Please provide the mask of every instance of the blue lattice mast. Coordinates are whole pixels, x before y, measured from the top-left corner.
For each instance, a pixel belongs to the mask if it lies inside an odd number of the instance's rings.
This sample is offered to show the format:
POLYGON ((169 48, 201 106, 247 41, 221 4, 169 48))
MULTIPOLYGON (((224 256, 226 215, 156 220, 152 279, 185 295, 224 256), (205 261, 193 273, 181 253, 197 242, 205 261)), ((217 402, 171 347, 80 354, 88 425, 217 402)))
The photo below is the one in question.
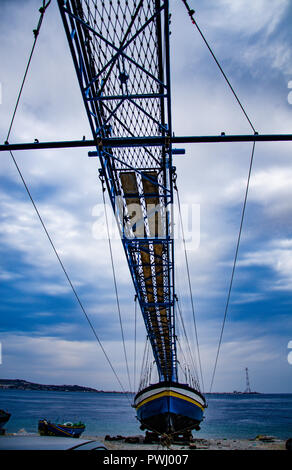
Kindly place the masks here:
POLYGON ((171 111, 169 48, 169 19, 168 2, 159 0, 131 1, 58 0, 59 6, 93 136, 97 143, 107 138, 131 138, 162 137, 161 142, 150 146, 112 148, 97 144, 97 152, 91 154, 99 156, 101 167, 101 176, 105 183, 117 220, 125 252, 157 366, 160 381, 177 381, 177 366, 174 311, 174 249, 172 233, 172 217, 173 189, 172 182, 171 111))

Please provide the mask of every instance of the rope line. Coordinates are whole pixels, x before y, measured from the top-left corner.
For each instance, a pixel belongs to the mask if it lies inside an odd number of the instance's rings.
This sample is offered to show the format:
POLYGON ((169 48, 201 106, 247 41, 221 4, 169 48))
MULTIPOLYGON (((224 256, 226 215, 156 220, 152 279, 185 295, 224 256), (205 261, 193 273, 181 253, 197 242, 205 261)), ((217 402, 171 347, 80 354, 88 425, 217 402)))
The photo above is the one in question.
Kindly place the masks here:
MULTIPOLYGON (((188 381, 187 370, 187 366, 188 362, 184 353, 184 351, 181 343, 179 339, 179 337, 177 337, 177 343, 184 362, 183 365, 184 365, 184 369, 182 365, 179 360, 178 363, 178 365, 180 368, 185 378, 186 382, 188 381)), ((189 385, 191 385, 191 381, 192 382, 196 381, 196 386, 193 388, 197 388, 195 389, 199 390, 197 383, 198 383, 198 380, 193 377, 193 373, 192 376, 192 381, 190 379, 189 385)))
POLYGON ((179 326, 179 322, 181 322, 182 330, 181 334, 178 330, 177 337, 177 341, 179 341, 179 333, 182 339, 185 339, 186 354, 188 354, 189 361, 185 361, 185 365, 191 364, 193 369, 192 374, 194 379, 196 383, 195 388, 200 392, 200 381, 198 375, 198 370, 196 353, 191 350, 190 343, 189 339, 186 332, 186 329, 183 317, 182 309, 180 300, 182 297, 179 284, 180 276, 176 275, 177 279, 176 286, 176 290, 179 296, 175 295, 175 302, 174 306, 175 308, 175 312, 178 312, 177 319, 179 320, 175 325, 179 326))
POLYGON ((42 23, 44 15, 47 9, 51 2, 51 0, 49 0, 46 4, 45 0, 43 1, 43 5, 39 10, 40 14, 41 13, 38 24, 36 29, 33 30, 34 36, 34 40, 32 48, 29 57, 25 71, 22 82, 19 92, 14 110, 5 143, 8 143, 8 139, 9 139, 12 127, 18 106, 24 85, 31 61, 37 41, 42 23))
MULTIPOLYGON (((255 146, 255 141, 253 144, 251 156, 247 181, 245 195, 241 217, 240 226, 237 241, 231 276, 225 308, 224 315, 218 346, 214 367, 211 382, 210 389, 210 393, 213 386, 216 369, 220 350, 222 341, 223 333, 225 325, 227 313, 229 305, 235 270, 239 249, 244 218, 245 214, 247 199, 254 156, 255 146)), ((193 24, 197 29, 218 67, 246 118, 254 133, 256 134, 256 130, 249 117, 240 100, 218 60, 200 28, 194 18, 195 11, 190 8, 186 0, 182 0, 187 10, 191 20, 193 24)))
POLYGON ((253 131, 254 132, 256 132, 255 128, 250 119, 241 102, 230 81, 224 71, 213 51, 206 39, 204 35, 193 16, 196 12, 194 10, 190 8, 186 0, 182 0, 187 10, 189 15, 192 22, 196 27, 203 40, 211 54, 218 67, 229 87, 239 105, 247 120, 253 131))
POLYGON ((100 340, 90 319, 89 318, 78 294, 72 283, 67 271, 57 251, 53 241, 48 231, 34 200, 25 180, 12 152, 10 150, 10 153, 16 168, 25 188, 41 224, 50 243, 53 250, 69 284, 80 307, 83 312, 90 327, 94 335, 104 354, 106 359, 116 378, 123 392, 126 393, 122 384, 102 344, 100 340))
POLYGON ((107 232, 109 249, 110 253, 111 262, 113 278, 115 291, 116 300, 119 319, 122 339, 125 359, 127 372, 129 382, 130 392, 132 389, 130 375, 127 356, 123 326, 122 321, 120 305, 118 293, 116 276, 113 255, 112 248, 110 238, 108 218, 105 199, 105 191, 106 189, 104 185, 104 179, 100 175, 100 179, 102 183, 102 192, 104 209, 105 215, 107 232))
MULTIPOLYGON (((130 401, 128 396, 125 391, 123 386, 101 341, 97 334, 95 329, 90 319, 87 314, 82 302, 76 290, 73 285, 68 273, 59 255, 52 239, 48 231, 31 193, 18 164, 11 150, 9 151, 10 155, 27 193, 50 244, 64 273, 67 280, 78 303, 94 335, 110 367, 120 386, 122 391, 126 394, 128 401, 130 401)), ((34 40, 33 44, 20 88, 7 135, 6 142, 8 141, 12 128, 24 86, 33 55, 45 12, 51 2, 51 0, 47 2, 43 1, 43 5, 39 10, 41 14, 39 20, 37 27, 33 32, 34 34, 34 40)))
POLYGON ((134 301, 135 305, 134 324, 135 324, 134 331, 134 392, 136 389, 136 365, 137 347, 137 295, 135 295, 134 301))
POLYGON ((247 181, 244 201, 242 210, 240 226, 237 241, 232 271, 227 298, 224 314, 223 324, 222 325, 219 342, 218 346, 212 378, 210 388, 210 394, 212 389, 219 355, 223 334, 228 309, 229 305, 234 276, 236 266, 240 243, 243 224, 245 213, 248 194, 251 174, 254 156, 255 146, 255 141, 253 144, 251 156, 247 181))
POLYGON ((149 355, 148 350, 150 346, 149 338, 148 335, 146 337, 143 355, 141 369, 140 376, 139 391, 143 389, 146 382, 145 378, 146 376, 147 365, 148 355, 149 355))
POLYGON ((197 329, 195 315, 195 311, 191 284, 189 266, 188 258, 187 254, 185 238, 182 218, 181 209, 180 199, 178 189, 176 183, 176 175, 174 175, 174 188, 176 191, 178 204, 179 216, 182 233, 183 244, 187 273, 190 296, 192 311, 193 321, 195 332, 196 341, 197 347, 198 359, 202 384, 202 388, 204 391, 204 383, 202 369, 200 354, 200 350, 199 345, 197 329))
MULTIPOLYGON (((195 378, 198 386, 199 384, 199 379, 197 375, 197 369, 194 358, 193 357, 189 342, 183 318, 182 313, 178 300, 176 301, 177 309, 179 314, 178 318, 180 319, 187 346, 188 354, 189 352, 190 361, 193 367, 195 378)), ((187 365, 187 361, 185 361, 186 363, 187 365)))

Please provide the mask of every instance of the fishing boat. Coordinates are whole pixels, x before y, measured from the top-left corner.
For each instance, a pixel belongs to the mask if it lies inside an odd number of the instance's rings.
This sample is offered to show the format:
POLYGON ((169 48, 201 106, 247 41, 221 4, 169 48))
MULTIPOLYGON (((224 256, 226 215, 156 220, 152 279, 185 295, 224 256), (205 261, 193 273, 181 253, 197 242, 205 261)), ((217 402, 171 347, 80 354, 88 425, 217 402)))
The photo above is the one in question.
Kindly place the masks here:
POLYGON ((137 416, 143 427, 153 430, 160 434, 166 433, 170 434, 183 433, 187 432, 193 429, 200 430, 200 423, 203 418, 203 413, 206 406, 206 402, 204 397, 201 393, 187 385, 176 382, 161 382, 152 385, 140 391, 135 397, 135 401, 134 406, 137 411, 137 416))
POLYGON ((59 7, 94 140, 98 144, 95 152, 89 152, 89 157, 98 157, 101 165, 99 176, 102 183, 103 195, 107 192, 116 217, 121 238, 146 330, 157 372, 155 382, 149 373, 144 374, 133 404, 142 428, 162 434, 172 434, 199 429, 206 403, 196 373, 190 374, 190 370, 186 365, 180 379, 178 370, 184 359, 178 360, 176 319, 177 298, 175 285, 174 234, 173 208, 176 173, 172 158, 174 153, 184 153, 179 149, 173 149, 171 142, 172 134, 169 41, 169 2, 157 0, 125 2, 121 21, 112 22, 112 17, 120 18, 120 2, 112 3, 108 9, 104 2, 75 0, 58 0, 59 7))
POLYGON ((82 422, 76 423, 66 422, 62 424, 57 424, 45 419, 43 419, 38 421, 38 430, 41 436, 56 436, 71 437, 78 438, 84 432, 85 428, 85 424, 81 423, 82 422))
MULTIPOLYGON (((176 168, 173 163, 173 155, 185 153, 183 149, 172 148, 174 143, 253 141, 253 147, 237 246, 223 324, 211 384, 212 388, 233 279, 248 191, 255 142, 262 140, 292 140, 291 135, 259 135, 250 121, 235 92, 199 28, 200 33, 233 93, 253 130, 250 136, 230 135, 175 137, 172 127, 170 65, 170 21, 169 0, 131 0, 108 2, 93 0, 58 0, 58 5, 93 138, 87 142, 84 135, 83 141, 35 143, 9 145, 8 139, 14 117, 14 112, 7 139, 0 150, 59 148, 70 147, 94 147, 94 151, 87 152, 89 157, 98 157, 100 165, 99 172, 104 204, 106 193, 113 209, 140 310, 145 324, 147 353, 143 361, 141 379, 133 404, 142 429, 170 435, 199 429, 207 406, 203 391, 204 387, 198 350, 196 360, 191 356, 195 346, 187 344, 190 361, 189 365, 179 350, 178 325, 181 320, 182 334, 187 337, 177 295, 174 237, 174 197, 176 193, 178 211, 182 222, 178 193, 176 168), (156 371, 153 375, 153 363, 156 371)), ((40 432, 57 433, 64 435, 81 434, 85 425, 54 424, 42 419, 39 424, 40 432)), ((51 244, 73 291, 87 319, 86 313, 50 238, 18 167, 15 163, 51 244)), ((36 40, 45 10, 51 2, 44 2, 38 27, 34 32, 36 40)), ((194 10, 183 0, 193 24, 197 26, 194 17, 194 10)), ((194 329, 196 334, 195 318, 192 302, 194 329)), ((15 111, 22 91, 21 87, 15 111)), ((191 298, 191 283, 188 277, 191 298)), ((101 344, 94 330, 97 341, 101 344)))
POLYGON ((11 416, 11 414, 2 409, 0 409, 0 428, 1 430, 6 423, 7 423, 11 416))

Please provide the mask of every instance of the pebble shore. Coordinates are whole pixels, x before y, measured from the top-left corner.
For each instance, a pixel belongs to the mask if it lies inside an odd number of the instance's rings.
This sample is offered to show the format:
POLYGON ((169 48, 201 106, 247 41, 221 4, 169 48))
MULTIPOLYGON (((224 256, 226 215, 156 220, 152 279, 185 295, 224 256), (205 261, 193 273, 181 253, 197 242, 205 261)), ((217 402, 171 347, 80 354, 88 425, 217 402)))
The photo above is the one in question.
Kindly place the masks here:
MULTIPOLYGON (((286 441, 272 436, 258 436, 252 439, 218 439, 194 439, 189 443, 172 443, 169 448, 173 450, 253 450, 285 450, 286 441)), ((105 446, 110 450, 167 450, 167 448, 158 443, 143 443, 144 436, 118 437, 114 437, 109 440, 101 436, 90 437, 96 439, 104 443, 105 446)))

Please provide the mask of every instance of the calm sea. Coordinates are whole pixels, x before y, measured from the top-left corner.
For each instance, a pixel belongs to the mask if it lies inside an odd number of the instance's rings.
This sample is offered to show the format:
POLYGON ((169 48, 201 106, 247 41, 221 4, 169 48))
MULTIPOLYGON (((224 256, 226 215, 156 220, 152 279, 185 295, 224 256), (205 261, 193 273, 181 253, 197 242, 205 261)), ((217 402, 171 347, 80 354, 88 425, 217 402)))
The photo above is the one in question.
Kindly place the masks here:
MULTIPOLYGON (((83 421, 86 425, 85 435, 95 436, 114 435, 130 435, 141 434, 138 423, 135 417, 135 411, 131 406, 132 396, 116 393, 60 392, 46 391, 0 390, 0 408, 9 411, 12 415, 5 428, 8 433, 24 432, 29 433, 37 433, 38 420, 44 418, 54 421, 83 421)), ((271 394, 249 395, 207 394, 208 407, 205 413, 205 418, 201 426, 201 431, 193 433, 194 437, 213 438, 253 438, 259 434, 268 434, 284 439, 292 437, 292 394, 271 394)))

